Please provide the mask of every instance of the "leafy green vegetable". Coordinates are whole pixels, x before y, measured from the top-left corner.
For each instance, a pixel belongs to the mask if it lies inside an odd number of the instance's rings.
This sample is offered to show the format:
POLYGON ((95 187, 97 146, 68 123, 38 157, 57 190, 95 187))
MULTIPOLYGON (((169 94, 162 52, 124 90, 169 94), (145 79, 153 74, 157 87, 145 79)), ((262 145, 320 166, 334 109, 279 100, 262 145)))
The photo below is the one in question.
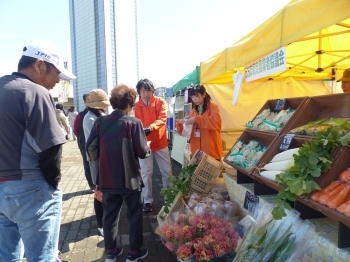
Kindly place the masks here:
POLYGON ((277 262, 286 261, 286 259, 290 257, 291 254, 294 250, 296 246, 296 237, 294 233, 290 233, 292 234, 289 234, 282 244, 276 251, 272 258, 271 258, 270 262, 277 262))
POLYGON ((268 231, 269 231, 274 222, 274 220, 270 220, 265 224, 260 227, 259 227, 255 223, 252 227, 244 237, 242 241, 242 245, 239 250, 237 255, 236 256, 235 261, 247 262, 251 262, 251 261, 256 255, 261 246, 264 241, 268 231))
POLYGON ((277 240, 277 242, 275 239, 277 232, 280 227, 275 229, 275 231, 270 233, 270 238, 269 236, 268 241, 266 241, 262 247, 262 252, 251 262, 265 261, 269 261, 273 256, 278 249, 284 242, 290 233, 292 227, 291 223, 288 228, 286 230, 277 240))
POLYGON ((165 213, 169 213, 169 209, 174 200, 176 196, 180 191, 184 194, 187 194, 189 190, 191 183, 191 178, 196 169, 198 165, 199 164, 195 164, 183 167, 178 176, 172 176, 169 178, 172 184, 172 186, 166 186, 168 187, 162 189, 160 193, 164 198, 164 202, 163 204, 165 213))
POLYGON ((290 209, 290 205, 285 201, 295 201, 297 196, 317 190, 321 189, 314 180, 314 179, 318 177, 323 173, 328 171, 331 167, 332 161, 333 160, 331 156, 334 150, 339 144, 346 145, 350 140, 350 133, 340 137, 341 135, 335 127, 331 127, 326 130, 318 132, 316 137, 307 142, 299 149, 298 154, 293 156, 294 160, 294 166, 290 168, 284 173, 276 176, 276 182, 287 187, 278 193, 278 199, 274 201, 276 205, 272 212, 273 217, 277 220, 287 215, 284 210, 285 208, 290 209))

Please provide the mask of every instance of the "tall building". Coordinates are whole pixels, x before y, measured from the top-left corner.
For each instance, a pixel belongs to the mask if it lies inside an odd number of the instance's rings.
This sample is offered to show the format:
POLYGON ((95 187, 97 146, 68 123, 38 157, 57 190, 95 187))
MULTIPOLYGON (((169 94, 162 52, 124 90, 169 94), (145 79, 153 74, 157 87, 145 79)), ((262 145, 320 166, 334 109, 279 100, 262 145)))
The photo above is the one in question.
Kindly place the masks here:
POLYGON ((138 80, 138 7, 138 0, 69 0, 70 18, 71 47, 72 53, 72 71, 78 77, 73 82, 74 103, 79 111, 83 110, 84 106, 82 97, 84 93, 89 93, 92 89, 101 88, 109 94, 112 88, 119 83, 124 83, 135 87, 138 80))

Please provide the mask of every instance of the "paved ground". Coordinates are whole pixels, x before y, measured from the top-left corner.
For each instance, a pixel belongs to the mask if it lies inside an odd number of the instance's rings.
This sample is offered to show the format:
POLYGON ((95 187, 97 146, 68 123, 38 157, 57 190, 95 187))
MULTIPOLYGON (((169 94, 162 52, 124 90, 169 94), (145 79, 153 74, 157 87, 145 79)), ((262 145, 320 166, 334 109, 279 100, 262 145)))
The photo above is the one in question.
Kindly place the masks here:
MULTIPOLYGON (((69 140, 63 147, 62 172, 62 179, 59 186, 64 192, 63 199, 63 208, 60 235, 59 249, 62 253, 60 258, 65 262, 69 261, 76 262, 105 261, 104 238, 98 234, 97 223, 94 215, 93 200, 93 194, 89 193, 87 183, 84 174, 81 156, 76 142, 69 140)), ((162 245, 159 238, 154 232, 158 224, 157 222, 156 215, 161 208, 163 198, 159 194, 161 186, 161 176, 158 168, 155 164, 153 186, 154 195, 153 212, 149 213, 144 213, 144 245, 148 248, 149 252, 148 257, 139 261, 146 262, 168 262, 177 261, 176 257, 162 245)), ((129 228, 126 216, 126 209, 123 205, 119 227, 120 231, 119 244, 123 246, 124 252, 116 261, 125 261, 127 256, 128 248, 128 236, 129 228)), ((177 175, 181 168, 177 162, 173 162, 173 174, 177 175)))

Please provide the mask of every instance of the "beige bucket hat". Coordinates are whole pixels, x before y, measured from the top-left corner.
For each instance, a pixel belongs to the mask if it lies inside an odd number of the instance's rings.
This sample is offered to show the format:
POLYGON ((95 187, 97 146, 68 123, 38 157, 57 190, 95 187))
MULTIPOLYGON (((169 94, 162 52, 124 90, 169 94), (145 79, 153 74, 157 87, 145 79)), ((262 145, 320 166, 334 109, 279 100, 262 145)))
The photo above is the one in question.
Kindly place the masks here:
POLYGON ((88 107, 98 109, 104 109, 111 105, 110 104, 109 99, 106 93, 106 92, 101 89, 92 89, 94 90, 90 91, 89 96, 90 102, 88 103, 87 104, 88 107))

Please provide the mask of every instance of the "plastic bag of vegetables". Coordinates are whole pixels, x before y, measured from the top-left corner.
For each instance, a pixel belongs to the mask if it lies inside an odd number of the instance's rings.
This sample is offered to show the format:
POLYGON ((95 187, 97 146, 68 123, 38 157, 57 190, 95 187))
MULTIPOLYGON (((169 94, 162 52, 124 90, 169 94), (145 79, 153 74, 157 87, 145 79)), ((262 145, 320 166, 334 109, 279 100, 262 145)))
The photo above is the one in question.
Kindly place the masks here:
POLYGON ((294 210, 287 211, 287 216, 280 220, 274 220, 271 215, 272 205, 265 203, 262 207, 259 215, 255 222, 243 239, 243 241, 234 261, 235 262, 281 261, 296 261, 299 257, 303 256, 305 252, 316 247, 315 242, 312 238, 312 232, 314 232, 314 226, 309 222, 302 221, 299 217, 299 213, 294 210))

